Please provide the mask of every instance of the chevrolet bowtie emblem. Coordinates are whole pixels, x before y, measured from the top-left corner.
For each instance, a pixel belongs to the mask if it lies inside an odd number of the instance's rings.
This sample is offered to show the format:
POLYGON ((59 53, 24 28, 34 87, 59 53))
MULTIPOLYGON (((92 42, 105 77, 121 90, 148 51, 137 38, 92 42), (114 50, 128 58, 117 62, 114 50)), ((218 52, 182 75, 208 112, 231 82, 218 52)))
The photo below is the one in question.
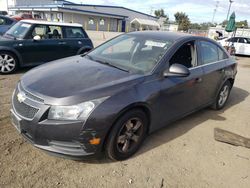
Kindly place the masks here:
POLYGON ((20 103, 25 102, 23 101, 27 98, 26 97, 25 93, 21 92, 20 91, 17 95, 17 98, 20 103))

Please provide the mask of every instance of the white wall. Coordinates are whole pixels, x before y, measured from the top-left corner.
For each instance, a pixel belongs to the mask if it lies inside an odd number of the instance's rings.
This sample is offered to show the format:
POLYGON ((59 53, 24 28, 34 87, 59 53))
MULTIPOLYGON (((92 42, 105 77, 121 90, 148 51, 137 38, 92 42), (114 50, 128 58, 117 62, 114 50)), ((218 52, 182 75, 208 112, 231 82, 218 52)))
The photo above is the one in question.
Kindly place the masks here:
POLYGON ((113 32, 97 31, 92 31, 88 30, 86 31, 89 37, 92 41, 94 45, 94 47, 95 47, 106 41, 119 35, 124 34, 121 32, 113 32))
POLYGON ((7 11, 7 0, 0 0, 0 10, 3 11, 7 11))

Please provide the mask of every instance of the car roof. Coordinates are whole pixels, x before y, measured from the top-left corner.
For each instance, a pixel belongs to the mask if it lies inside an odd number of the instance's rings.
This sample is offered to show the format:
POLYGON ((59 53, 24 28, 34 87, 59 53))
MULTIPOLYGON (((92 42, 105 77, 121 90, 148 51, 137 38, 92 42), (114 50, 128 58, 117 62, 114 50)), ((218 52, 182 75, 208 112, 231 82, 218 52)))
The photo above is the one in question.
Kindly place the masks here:
POLYGON ((16 20, 7 16, 1 15, 0 14, 0 18, 2 18, 14 21, 16 20))
POLYGON ((161 31, 134 31, 136 32, 127 33, 130 35, 143 36, 147 38, 157 39, 160 40, 168 40, 175 41, 182 38, 196 37, 190 34, 178 32, 161 31))
POLYGON ((56 22, 52 22, 40 20, 21 20, 20 22, 28 23, 33 24, 37 24, 48 25, 63 26, 79 27, 82 27, 82 25, 77 23, 70 23, 56 22))

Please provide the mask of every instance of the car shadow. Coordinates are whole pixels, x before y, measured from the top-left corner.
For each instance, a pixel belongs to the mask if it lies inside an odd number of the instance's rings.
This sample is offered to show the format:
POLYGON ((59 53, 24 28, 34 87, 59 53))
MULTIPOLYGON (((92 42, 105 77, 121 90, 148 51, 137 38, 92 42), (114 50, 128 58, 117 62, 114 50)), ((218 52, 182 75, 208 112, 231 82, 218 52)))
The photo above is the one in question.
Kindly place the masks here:
POLYGON ((242 102, 249 96, 249 92, 243 89, 237 87, 233 87, 229 98, 226 105, 223 109, 218 111, 207 108, 203 109, 175 122, 170 124, 164 128, 161 129, 153 133, 147 137, 141 149, 135 155, 135 157, 157 147, 170 141, 176 138, 181 136, 202 123, 210 119, 218 121, 222 121, 226 120, 226 117, 221 116, 222 113, 231 107, 238 104, 242 102))
MULTIPOLYGON (((153 149, 183 135, 195 127, 206 121, 211 119, 214 120, 219 121, 223 121, 227 119, 221 115, 222 113, 231 107, 238 104, 242 102, 249 96, 249 92, 243 89, 237 87, 233 87, 229 98, 226 105, 223 109, 218 111, 207 108, 204 109, 194 113, 175 122, 170 124, 163 128, 149 135, 145 140, 141 148, 132 158, 136 157, 153 149)), ((108 163, 112 162, 112 161, 103 156, 97 159, 87 159, 81 160, 81 162, 88 163, 92 163, 99 164, 108 163)))

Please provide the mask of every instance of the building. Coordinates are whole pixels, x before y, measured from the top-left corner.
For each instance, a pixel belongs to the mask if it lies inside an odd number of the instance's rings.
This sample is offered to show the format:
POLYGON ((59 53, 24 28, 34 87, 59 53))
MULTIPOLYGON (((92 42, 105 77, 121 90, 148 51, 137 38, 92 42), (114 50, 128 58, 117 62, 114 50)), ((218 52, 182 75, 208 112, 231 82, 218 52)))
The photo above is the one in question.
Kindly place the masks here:
POLYGON ((128 32, 128 31, 148 29, 159 29, 159 25, 156 17, 137 11, 123 7, 117 6, 91 5, 73 3, 68 1, 60 0, 42 0, 38 1, 30 0, 14 0, 15 2, 13 6, 8 6, 8 10, 15 14, 22 13, 30 13, 42 19, 50 21, 69 22, 79 23, 83 25, 86 30, 109 31, 128 32), (135 20, 137 20, 135 24, 135 20))

